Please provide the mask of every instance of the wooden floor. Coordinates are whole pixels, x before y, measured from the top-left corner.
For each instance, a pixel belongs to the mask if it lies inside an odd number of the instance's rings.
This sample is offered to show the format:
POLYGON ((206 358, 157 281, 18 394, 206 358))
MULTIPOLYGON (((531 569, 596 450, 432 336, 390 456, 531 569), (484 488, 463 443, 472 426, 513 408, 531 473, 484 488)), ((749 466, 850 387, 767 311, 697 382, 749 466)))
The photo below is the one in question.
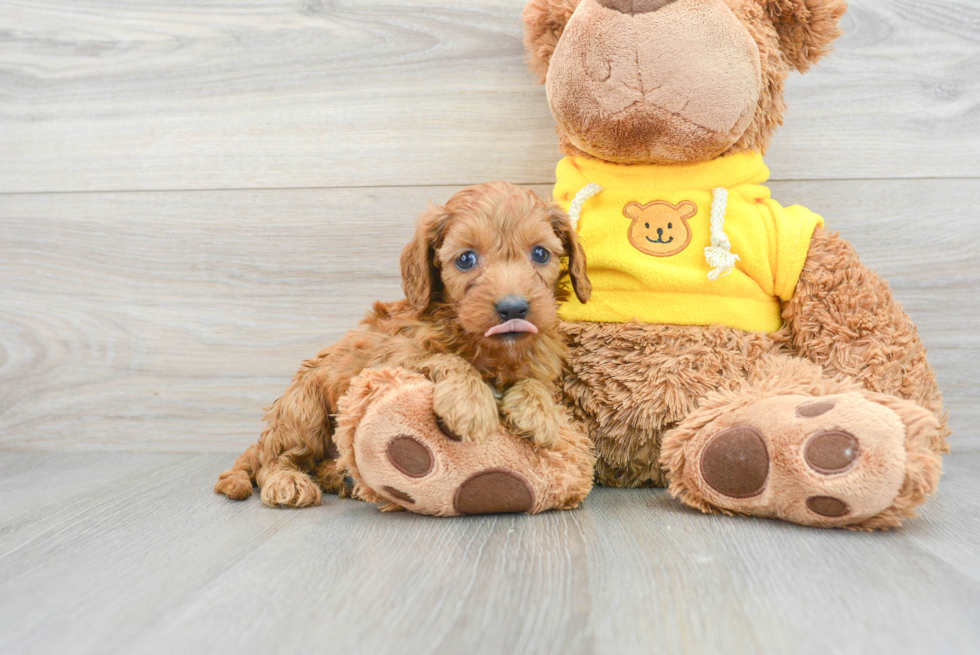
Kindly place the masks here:
POLYGON ((254 498, 239 503, 204 492, 229 457, 203 454, 0 453, 0 643, 0 653, 334 653, 351 655, 454 653, 648 654, 653 653, 976 653, 980 642, 980 453, 951 458, 940 495, 904 530, 884 535, 813 530, 770 521, 704 516, 681 506, 660 490, 596 490, 580 510, 527 516, 445 519, 379 512, 370 504, 328 496, 323 506, 304 510, 270 509, 254 498))
POLYGON ((458 653, 980 653, 980 225, 980 2, 976 0, 851 0, 838 49, 811 73, 788 80, 789 111, 768 155, 774 198, 820 212, 885 277, 918 326, 939 377, 954 434, 940 495, 900 533, 873 535, 808 530, 768 521, 705 517, 682 508, 662 491, 596 490, 580 512, 440 520, 379 513, 370 505, 333 499, 310 511, 274 511, 252 499, 239 505, 211 494, 214 477, 258 434, 262 408, 279 395, 301 360, 342 335, 375 300, 400 297, 397 257, 426 201, 442 201, 463 185, 502 178, 548 194, 559 155, 544 91, 524 69, 518 0, 0 0, 0 452, 0 653, 458 653))

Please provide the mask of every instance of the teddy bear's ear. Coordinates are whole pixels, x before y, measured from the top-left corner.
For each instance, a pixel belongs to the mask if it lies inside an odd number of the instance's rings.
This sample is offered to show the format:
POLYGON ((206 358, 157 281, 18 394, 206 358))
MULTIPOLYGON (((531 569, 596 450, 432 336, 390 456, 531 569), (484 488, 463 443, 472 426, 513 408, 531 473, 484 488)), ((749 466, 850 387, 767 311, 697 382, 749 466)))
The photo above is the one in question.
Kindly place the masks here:
POLYGON ((525 33, 524 42, 527 53, 527 62, 530 69, 542 84, 545 80, 550 60, 566 24, 581 0, 529 0, 522 13, 525 33))
POLYGON ((401 257, 402 286, 408 301, 419 314, 427 309, 433 297, 436 285, 440 283, 439 271, 436 264, 436 251, 441 244, 445 230, 449 222, 450 218, 444 207, 432 205, 419 217, 415 233, 411 241, 404 248, 401 257))
POLYGON ((762 0, 763 7, 778 32, 781 51, 789 63, 800 72, 806 72, 809 67, 830 51, 833 42, 841 33, 838 24, 847 9, 847 0, 762 0))

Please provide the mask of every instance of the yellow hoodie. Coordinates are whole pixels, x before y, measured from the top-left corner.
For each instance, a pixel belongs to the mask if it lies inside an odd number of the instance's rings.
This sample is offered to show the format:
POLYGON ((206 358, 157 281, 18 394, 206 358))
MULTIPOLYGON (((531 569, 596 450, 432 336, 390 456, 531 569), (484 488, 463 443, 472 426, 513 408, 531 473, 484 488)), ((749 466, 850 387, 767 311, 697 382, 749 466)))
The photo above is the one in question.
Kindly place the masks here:
POLYGON ((782 327, 780 301, 791 299, 804 264, 812 234, 824 219, 799 205, 784 208, 770 198, 770 190, 763 185, 770 173, 759 153, 740 153, 697 164, 679 166, 623 165, 579 157, 567 157, 559 161, 553 199, 577 220, 576 229, 588 259, 588 271, 594 294, 585 306, 573 297, 562 306, 561 317, 571 321, 631 322, 695 325, 721 324, 742 330, 773 332, 782 327))

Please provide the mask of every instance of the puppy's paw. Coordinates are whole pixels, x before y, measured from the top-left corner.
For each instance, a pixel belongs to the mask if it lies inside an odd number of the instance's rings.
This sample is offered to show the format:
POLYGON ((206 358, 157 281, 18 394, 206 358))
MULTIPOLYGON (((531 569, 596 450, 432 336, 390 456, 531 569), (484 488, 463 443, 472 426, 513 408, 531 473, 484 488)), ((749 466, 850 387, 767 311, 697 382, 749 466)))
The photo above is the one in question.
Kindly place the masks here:
POLYGON ((434 388, 433 407, 440 427, 451 438, 470 442, 483 443, 500 431, 499 412, 494 394, 487 384, 475 377, 452 377, 436 383, 434 388))
POLYGON ((508 422, 516 432, 536 445, 545 448, 553 448, 557 443, 559 438, 560 424, 556 416, 545 414, 535 415, 527 411, 507 415, 508 422))
POLYGON ((274 507, 278 506, 299 508, 317 505, 321 505, 321 490, 307 474, 291 469, 284 468, 268 472, 263 482, 261 497, 264 504, 274 507))
POLYGON ((505 393, 501 405, 501 410, 507 423, 520 435, 540 447, 551 448, 555 446, 559 439, 561 424, 560 409, 554 402, 547 388, 539 382, 532 380, 525 380, 517 383, 505 393))
POLYGON ((229 470, 222 473, 214 489, 215 493, 222 494, 233 500, 243 500, 251 496, 253 486, 248 474, 243 471, 229 470))

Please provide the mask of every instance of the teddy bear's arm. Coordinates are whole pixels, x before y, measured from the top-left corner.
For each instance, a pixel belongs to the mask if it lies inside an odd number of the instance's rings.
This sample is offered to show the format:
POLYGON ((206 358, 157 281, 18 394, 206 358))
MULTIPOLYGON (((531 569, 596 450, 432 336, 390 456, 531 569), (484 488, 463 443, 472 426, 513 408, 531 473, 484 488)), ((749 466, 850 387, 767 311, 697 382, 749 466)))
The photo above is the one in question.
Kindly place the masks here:
POLYGON ((783 318, 790 333, 791 344, 800 356, 818 363, 828 372, 842 374, 858 380, 868 389, 910 400, 931 411, 941 421, 935 449, 949 451, 945 438, 949 433, 934 370, 929 364, 915 325, 893 296, 887 282, 861 263, 853 247, 836 233, 829 233, 818 227, 813 236, 809 252, 794 295, 783 307, 783 318))

